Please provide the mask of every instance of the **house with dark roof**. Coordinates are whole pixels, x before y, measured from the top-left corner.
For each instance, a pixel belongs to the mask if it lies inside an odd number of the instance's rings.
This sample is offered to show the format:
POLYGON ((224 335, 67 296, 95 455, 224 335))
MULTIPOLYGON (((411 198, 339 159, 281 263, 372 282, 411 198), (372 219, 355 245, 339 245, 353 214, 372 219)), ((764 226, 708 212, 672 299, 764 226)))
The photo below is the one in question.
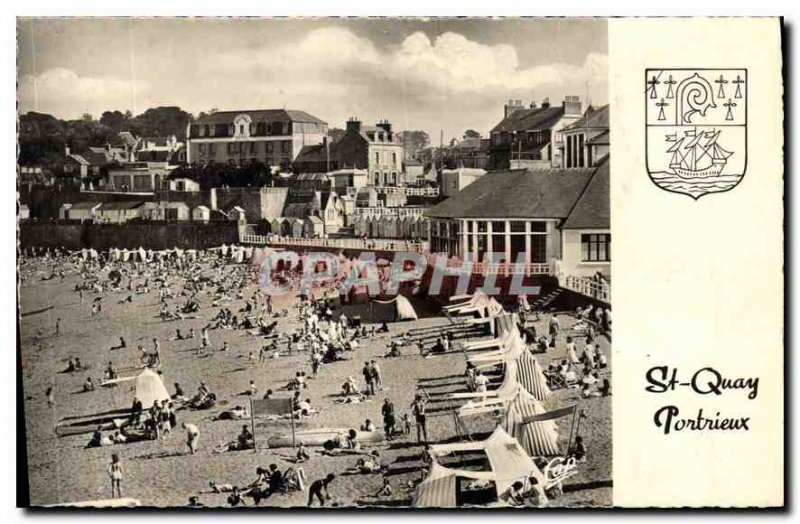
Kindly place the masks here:
POLYGON ((393 131, 391 123, 385 120, 380 122, 374 126, 367 126, 357 119, 351 118, 346 125, 346 131, 342 138, 335 144, 336 169, 352 169, 367 170, 369 174, 369 184, 377 186, 397 186, 402 185, 402 166, 404 155, 404 146, 398 135, 393 131))
POLYGON ((443 252, 474 261, 490 260, 502 264, 523 264, 528 274, 591 276, 598 272, 610 275, 610 209, 609 176, 610 159, 592 168, 556 169, 524 169, 489 172, 456 194, 429 210, 426 215, 430 220, 430 244, 432 252, 443 252))
POLYGON ((128 161, 128 152, 125 148, 113 147, 108 143, 105 147, 88 147, 84 152, 73 152, 69 147, 65 147, 65 157, 62 165, 64 176, 78 178, 86 185, 100 182, 107 175, 109 167, 128 161))
POLYGON ((562 167, 568 168, 581 167, 590 167, 598 164, 610 151, 610 113, 609 104, 596 109, 589 107, 580 119, 562 129, 561 132, 563 139, 561 146, 562 154, 562 167))
POLYGON ((489 164, 490 139, 486 139, 478 137, 465 137, 464 139, 453 144, 445 150, 445 160, 446 164, 454 169, 463 168, 486 169, 489 164))
POLYGON ((240 166, 248 163, 259 162, 268 165, 288 169, 304 147, 322 144, 328 132, 328 126, 326 122, 304 111, 281 109, 265 109, 260 110, 219 111, 201 117, 187 126, 187 163, 227 163, 240 166))
POLYGON ((580 119, 582 104, 579 97, 567 95, 561 105, 552 106, 547 98, 538 106, 534 101, 526 108, 520 100, 510 100, 504 107, 504 118, 491 131, 489 149, 489 169, 540 168, 561 167, 560 151, 561 137, 559 130, 580 119))

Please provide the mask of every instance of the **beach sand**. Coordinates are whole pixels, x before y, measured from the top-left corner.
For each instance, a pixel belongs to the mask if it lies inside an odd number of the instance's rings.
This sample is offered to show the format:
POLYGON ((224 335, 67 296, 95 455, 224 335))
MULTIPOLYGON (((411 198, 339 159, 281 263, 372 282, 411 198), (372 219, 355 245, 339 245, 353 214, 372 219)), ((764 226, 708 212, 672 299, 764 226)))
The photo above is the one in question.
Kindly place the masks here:
MULTIPOLYGON (((137 498, 146 506, 184 506, 193 494, 206 506, 226 506, 227 494, 209 494, 208 480, 242 486, 254 481, 256 467, 276 463, 283 471, 291 465, 292 449, 266 449, 213 453, 211 448, 234 439, 246 421, 211 421, 212 416, 235 405, 248 405, 249 397, 243 394, 253 379, 261 392, 283 387, 297 370, 310 371, 307 352, 272 359, 262 364, 248 362, 248 354, 261 348, 261 337, 247 335, 243 330, 212 330, 211 342, 218 349, 227 340, 230 350, 197 357, 192 350, 200 345, 199 330, 219 310, 210 306, 212 295, 203 294, 199 318, 169 323, 160 320, 158 294, 134 295, 133 304, 117 304, 127 293, 104 292, 102 313, 96 319, 90 316, 92 294, 87 294, 83 305, 73 289, 80 278, 74 270, 63 280, 40 281, 50 271, 35 261, 30 267, 36 269, 20 287, 21 352, 31 505, 39 505, 110 498, 110 483, 105 471, 112 453, 119 453, 124 469, 123 496, 137 498), (215 408, 203 411, 179 410, 177 427, 165 439, 84 450, 90 434, 57 438, 53 426, 62 417, 130 407, 133 392, 127 384, 83 394, 82 385, 88 375, 99 385, 107 362, 112 361, 123 376, 137 373, 137 344, 150 350, 154 336, 160 340, 164 383, 171 394, 176 381, 191 396, 202 379, 221 400, 215 408), (200 449, 196 455, 188 455, 181 422, 192 422, 200 428, 200 449), (74 373, 63 373, 68 359, 78 357, 88 369, 74 373), (185 334, 192 326, 199 336, 194 340, 172 341, 177 327, 185 334), (47 408, 45 389, 55 387, 55 408, 47 408), (128 348, 110 350, 124 336, 128 348), (56 318, 61 318, 60 335, 54 335, 56 318)), ((449 323, 432 305, 413 302, 425 319, 389 324, 390 333, 370 339, 347 356, 352 360, 323 365, 318 378, 309 380, 310 387, 302 393, 320 412, 298 424, 298 429, 326 427, 357 428, 368 418, 381 427, 380 406, 384 397, 392 398, 398 417, 410 412, 410 404, 422 385, 438 399, 443 392, 465 391, 463 351, 425 358, 409 347, 400 358, 383 358, 391 339, 411 328, 449 323), (385 389, 365 404, 335 404, 343 382, 351 374, 362 387, 361 366, 375 358, 381 367, 385 389)), ((419 479, 423 446, 418 445, 413 434, 377 445, 395 494, 381 499, 371 497, 381 487, 382 475, 342 475, 358 457, 327 457, 316 454, 302 465, 310 482, 333 472, 338 476, 330 488, 333 505, 402 507, 409 504, 414 491, 407 489, 408 483, 419 479)), ((577 402, 586 415, 579 428, 588 449, 588 459, 564 485, 564 495, 550 502, 552 507, 609 506, 611 502, 611 398, 580 400, 578 389, 561 389, 544 404, 549 409, 577 402)), ((450 402, 433 402, 429 407, 428 435, 431 441, 452 440, 456 433, 453 417, 446 409, 450 402)), ((308 493, 296 492, 263 500, 262 506, 305 506, 308 493)), ((258 421, 257 440, 264 443, 270 434, 289 432, 289 424, 258 421)), ((563 336, 557 348, 537 357, 545 369, 551 360, 565 358, 563 336)), ((292 307, 289 317, 279 319, 278 332, 293 332, 300 324, 292 307)), ((493 428, 489 419, 469 419, 475 433, 488 432, 493 428)), ((559 420, 560 445, 566 447, 571 417, 559 420)), ((276 298, 276 310, 292 306, 295 298, 276 298)), ((236 314, 245 301, 235 300, 225 305, 236 314)), ((610 343, 600 336, 599 345, 610 360, 610 343)), ((564 315, 561 326, 567 329, 574 319, 564 315)), ((243 296, 250 296, 257 284, 251 283, 243 296)), ((536 328, 543 333, 547 326, 544 318, 536 328)), ((610 378, 610 366, 601 372, 601 378, 610 378)), ((275 396, 292 396, 290 391, 280 391, 275 396)))

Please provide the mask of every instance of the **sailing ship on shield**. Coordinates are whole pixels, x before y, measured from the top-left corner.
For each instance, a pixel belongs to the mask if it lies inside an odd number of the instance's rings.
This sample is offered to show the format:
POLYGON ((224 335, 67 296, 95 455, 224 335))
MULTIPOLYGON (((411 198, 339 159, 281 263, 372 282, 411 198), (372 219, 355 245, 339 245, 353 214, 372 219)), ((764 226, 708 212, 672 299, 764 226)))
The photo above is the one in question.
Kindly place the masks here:
POLYGON ((647 169, 651 180, 660 188, 666 191, 684 194, 697 199, 707 194, 728 191, 737 185, 745 175, 747 156, 747 102, 746 93, 747 71, 743 69, 647 69, 645 81, 647 169))
POLYGON ((678 140, 676 135, 667 135, 666 141, 674 143, 667 150, 672 156, 668 167, 678 176, 685 179, 716 176, 720 174, 727 163, 728 159, 733 153, 724 149, 717 143, 722 131, 699 132, 695 130, 686 130, 683 137, 678 140))

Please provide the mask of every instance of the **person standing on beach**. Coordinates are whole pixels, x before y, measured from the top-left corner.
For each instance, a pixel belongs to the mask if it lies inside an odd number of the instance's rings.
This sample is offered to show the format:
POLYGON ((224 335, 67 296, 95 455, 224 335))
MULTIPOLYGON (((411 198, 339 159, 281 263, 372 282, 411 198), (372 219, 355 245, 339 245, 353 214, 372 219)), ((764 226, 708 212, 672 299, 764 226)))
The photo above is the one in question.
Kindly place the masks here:
POLYGON ((48 408, 53 408, 54 404, 54 388, 55 387, 52 386, 48 387, 45 393, 46 398, 48 406, 48 408))
POLYGON ((55 328, 55 334, 57 337, 60 333, 60 325, 61 319, 59 318, 56 319, 55 328))
POLYGON ((193 455, 196 453, 198 445, 199 435, 200 434, 199 429, 196 425, 189 423, 183 422, 182 426, 187 432, 187 445, 191 454, 193 455))
POLYGON ((425 403, 420 394, 417 394, 414 401, 411 406, 415 418, 417 431, 418 442, 427 442, 426 422, 425 407, 425 403))
POLYGON ((114 453, 112 455, 112 459, 107 469, 107 472, 111 481, 112 493, 112 498, 122 498, 121 489, 121 483, 123 476, 123 469, 118 454, 114 453))
POLYGON ((381 371, 376 361, 372 359, 371 364, 372 376, 373 382, 375 386, 379 390, 383 390, 382 376, 381 371))
POLYGON ((366 361, 362 370, 362 374, 364 378, 366 384, 367 394, 374 397, 375 391, 375 386, 373 373, 371 365, 369 361, 366 361))
POLYGON ((394 406, 390 398, 386 397, 384 403, 381 409, 384 425, 384 431, 387 439, 392 440, 395 429, 395 425, 396 423, 394 406))
POLYGON ((549 333, 551 338, 550 347, 555 347, 557 338, 560 331, 560 323, 556 315, 552 315, 549 321, 549 333))

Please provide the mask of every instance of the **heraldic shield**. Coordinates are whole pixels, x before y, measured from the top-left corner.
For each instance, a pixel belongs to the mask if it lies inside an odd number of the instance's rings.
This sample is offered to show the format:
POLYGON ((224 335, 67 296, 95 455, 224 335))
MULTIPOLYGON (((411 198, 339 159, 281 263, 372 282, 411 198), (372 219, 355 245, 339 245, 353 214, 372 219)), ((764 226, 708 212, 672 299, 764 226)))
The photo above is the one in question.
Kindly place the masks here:
POLYGON ((685 194, 697 200, 703 195, 728 191, 737 186, 745 174, 747 161, 747 69, 670 69, 646 69, 645 85, 647 169, 651 179, 657 186, 666 191, 685 194))

